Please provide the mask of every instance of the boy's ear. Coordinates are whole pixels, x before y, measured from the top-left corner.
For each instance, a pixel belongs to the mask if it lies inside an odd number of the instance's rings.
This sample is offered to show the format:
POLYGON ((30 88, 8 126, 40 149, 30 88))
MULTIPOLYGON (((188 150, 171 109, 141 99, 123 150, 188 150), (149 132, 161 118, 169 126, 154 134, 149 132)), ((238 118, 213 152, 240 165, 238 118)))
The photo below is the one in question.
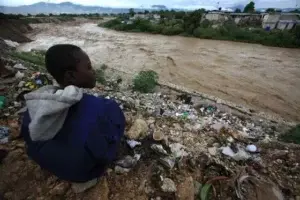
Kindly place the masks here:
POLYGON ((76 80, 74 75, 74 71, 69 71, 71 70, 67 71, 66 70, 64 77, 64 82, 68 84, 74 84, 76 80))

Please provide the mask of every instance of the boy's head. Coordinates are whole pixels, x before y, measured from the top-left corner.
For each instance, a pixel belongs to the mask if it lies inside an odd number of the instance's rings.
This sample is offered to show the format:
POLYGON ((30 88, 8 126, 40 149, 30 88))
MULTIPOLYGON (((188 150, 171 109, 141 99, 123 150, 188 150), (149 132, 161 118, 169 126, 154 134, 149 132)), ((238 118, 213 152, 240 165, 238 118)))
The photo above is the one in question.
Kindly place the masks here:
POLYGON ((46 67, 48 71, 61 86, 65 87, 69 85, 72 85, 83 88, 94 88, 96 81, 95 72, 91 65, 91 62, 87 54, 79 47, 74 45, 68 44, 60 44, 50 47, 47 51, 45 57, 45 61, 46 67))

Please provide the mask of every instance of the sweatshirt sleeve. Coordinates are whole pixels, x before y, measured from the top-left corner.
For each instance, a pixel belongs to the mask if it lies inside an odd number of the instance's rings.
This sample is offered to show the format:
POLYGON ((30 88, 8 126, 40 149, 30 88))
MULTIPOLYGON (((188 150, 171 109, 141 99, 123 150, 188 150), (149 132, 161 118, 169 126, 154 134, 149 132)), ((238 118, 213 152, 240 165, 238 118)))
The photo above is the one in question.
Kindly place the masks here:
POLYGON ((121 138, 123 136, 125 127, 125 118, 123 112, 115 101, 106 99, 101 99, 102 103, 100 111, 98 118, 98 123, 94 131, 90 132, 87 138, 85 147, 87 151, 97 164, 106 165, 110 163, 115 159, 118 149, 121 138))

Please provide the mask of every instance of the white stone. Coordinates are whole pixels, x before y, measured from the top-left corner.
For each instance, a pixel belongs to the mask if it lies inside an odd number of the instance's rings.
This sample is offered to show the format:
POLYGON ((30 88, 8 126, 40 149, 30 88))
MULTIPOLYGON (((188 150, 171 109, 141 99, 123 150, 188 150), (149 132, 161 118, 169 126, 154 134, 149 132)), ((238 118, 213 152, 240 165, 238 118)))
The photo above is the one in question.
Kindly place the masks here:
POLYGON ((177 191, 176 185, 175 185, 174 181, 168 178, 165 178, 163 181, 163 183, 161 187, 162 191, 165 192, 172 193, 177 191))

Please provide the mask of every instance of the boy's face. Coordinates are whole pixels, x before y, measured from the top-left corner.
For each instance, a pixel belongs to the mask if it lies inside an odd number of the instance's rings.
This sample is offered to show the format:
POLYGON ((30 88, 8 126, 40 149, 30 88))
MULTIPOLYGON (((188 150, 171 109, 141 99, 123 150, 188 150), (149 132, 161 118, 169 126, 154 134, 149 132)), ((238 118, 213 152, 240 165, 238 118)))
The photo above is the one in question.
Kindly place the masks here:
POLYGON ((76 52, 77 63, 76 70, 67 72, 66 75, 67 82, 78 87, 85 88, 91 88, 95 87, 96 81, 96 76, 95 71, 92 67, 91 62, 88 56, 83 50, 76 52))

